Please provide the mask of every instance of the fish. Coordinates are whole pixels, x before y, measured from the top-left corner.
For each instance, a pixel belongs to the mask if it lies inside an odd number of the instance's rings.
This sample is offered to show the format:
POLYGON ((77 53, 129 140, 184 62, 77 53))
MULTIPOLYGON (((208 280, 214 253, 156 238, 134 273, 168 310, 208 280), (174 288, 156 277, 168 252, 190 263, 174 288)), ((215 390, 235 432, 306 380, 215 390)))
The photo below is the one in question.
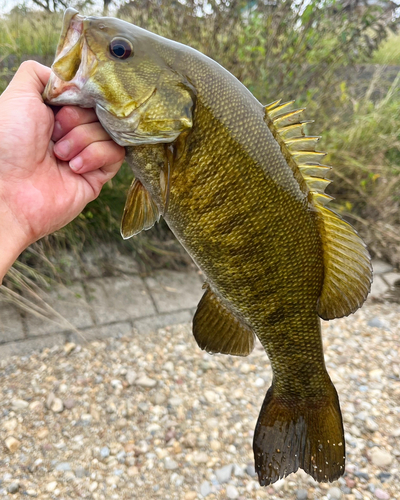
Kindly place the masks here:
POLYGON ((83 16, 71 7, 65 11, 62 31, 49 81, 42 97, 50 105, 75 105, 94 108, 100 122, 115 142, 126 148, 126 158, 134 173, 134 180, 128 193, 121 224, 122 237, 128 238, 150 228, 162 217, 205 276, 204 292, 193 319, 193 333, 199 347, 207 352, 246 356, 251 352, 257 337, 268 355, 273 371, 272 383, 265 396, 254 432, 253 447, 256 471, 261 485, 266 486, 301 468, 319 482, 333 481, 345 472, 345 439, 338 395, 325 366, 320 321, 343 317, 355 312, 364 302, 370 290, 372 279, 371 259, 365 244, 352 226, 326 205, 332 198, 325 193, 329 168, 321 161, 326 154, 315 149, 319 137, 305 135, 302 109, 293 108, 293 102, 275 101, 265 107, 235 77, 216 62, 198 51, 116 18, 83 16))

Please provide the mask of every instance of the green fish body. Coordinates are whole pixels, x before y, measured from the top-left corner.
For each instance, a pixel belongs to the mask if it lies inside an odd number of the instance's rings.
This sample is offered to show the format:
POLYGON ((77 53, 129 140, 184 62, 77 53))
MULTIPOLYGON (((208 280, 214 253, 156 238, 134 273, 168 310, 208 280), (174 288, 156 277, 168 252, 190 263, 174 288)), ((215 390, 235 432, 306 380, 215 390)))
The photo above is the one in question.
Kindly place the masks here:
POLYGON ((301 110, 288 111, 289 105, 277 102, 265 107, 232 75, 214 61, 192 49, 116 19, 104 18, 83 18, 68 8, 52 75, 44 94, 51 104, 73 104, 94 107, 101 122, 116 142, 126 147, 127 159, 135 175, 127 200, 122 223, 122 235, 128 237, 149 228, 162 216, 206 277, 205 291, 193 320, 193 332, 199 346, 208 352, 247 356, 253 347, 256 334, 270 358, 273 371, 273 382, 266 395, 255 430, 253 446, 257 473, 261 484, 267 485, 301 468, 319 481, 332 481, 344 473, 345 445, 338 396, 325 367, 319 318, 330 319, 350 314, 360 307, 369 292, 372 272, 369 256, 364 244, 350 225, 325 206, 330 197, 322 192, 329 182, 323 176, 329 168, 319 163, 323 155, 313 149, 318 138, 305 136, 299 118, 301 110))

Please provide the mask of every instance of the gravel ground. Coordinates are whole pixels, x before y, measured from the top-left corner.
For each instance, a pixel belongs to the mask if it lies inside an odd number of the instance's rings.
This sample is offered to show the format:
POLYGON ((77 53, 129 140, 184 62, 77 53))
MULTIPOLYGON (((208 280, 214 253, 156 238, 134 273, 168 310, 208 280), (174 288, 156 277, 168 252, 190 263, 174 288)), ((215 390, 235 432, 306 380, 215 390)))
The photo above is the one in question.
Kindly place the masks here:
POLYGON ((307 499, 400 499, 400 305, 369 303, 354 316, 323 324, 327 366, 340 396, 346 429, 347 457, 346 475, 334 484, 318 484, 301 471, 266 488, 260 488, 254 474, 251 441, 258 412, 271 381, 271 372, 267 358, 260 346, 246 359, 220 355, 210 356, 198 348, 191 334, 190 325, 176 325, 142 337, 137 332, 129 337, 79 346, 68 344, 26 357, 14 357, 0 363, 0 498, 36 497, 42 499, 90 498, 95 500, 124 499, 246 499, 279 498, 303 500, 307 499))

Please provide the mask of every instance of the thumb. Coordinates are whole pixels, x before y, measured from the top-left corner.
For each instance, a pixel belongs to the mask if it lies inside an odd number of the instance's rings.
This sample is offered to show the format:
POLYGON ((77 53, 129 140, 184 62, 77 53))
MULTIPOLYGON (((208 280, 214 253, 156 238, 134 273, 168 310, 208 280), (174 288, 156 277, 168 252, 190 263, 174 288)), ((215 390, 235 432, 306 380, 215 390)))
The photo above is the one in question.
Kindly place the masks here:
POLYGON ((20 92, 31 95, 40 96, 43 92, 50 75, 51 69, 35 61, 30 60, 22 63, 5 92, 9 91, 20 92))

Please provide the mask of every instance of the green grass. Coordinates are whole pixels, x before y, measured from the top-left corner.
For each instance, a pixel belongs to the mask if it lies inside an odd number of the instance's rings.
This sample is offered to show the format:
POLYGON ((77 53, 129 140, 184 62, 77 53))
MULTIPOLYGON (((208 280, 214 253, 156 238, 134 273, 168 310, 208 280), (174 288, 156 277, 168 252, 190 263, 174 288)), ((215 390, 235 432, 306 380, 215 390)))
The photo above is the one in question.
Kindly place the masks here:
POLYGON ((400 34, 395 35, 393 33, 379 48, 375 53, 371 61, 376 64, 391 65, 400 65, 400 34))

